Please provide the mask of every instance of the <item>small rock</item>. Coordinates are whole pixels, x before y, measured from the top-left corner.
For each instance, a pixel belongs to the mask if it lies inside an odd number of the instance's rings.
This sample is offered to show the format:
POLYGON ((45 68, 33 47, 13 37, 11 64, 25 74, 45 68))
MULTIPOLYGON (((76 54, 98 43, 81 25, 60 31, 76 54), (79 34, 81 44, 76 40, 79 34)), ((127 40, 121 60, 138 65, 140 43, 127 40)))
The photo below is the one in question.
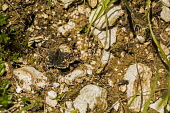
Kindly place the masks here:
POLYGON ((109 51, 105 51, 105 49, 102 53, 102 57, 100 62, 102 62, 98 64, 99 67, 96 71, 97 74, 101 73, 101 72, 106 64, 108 63, 110 59, 114 57, 109 51))
POLYGON ((114 106, 113 108, 117 111, 118 111, 120 105, 119 101, 116 101, 116 103, 114 103, 113 107, 114 106))
POLYGON ((2 7, 3 12, 4 11, 8 9, 8 5, 7 4, 3 4, 2 7))
POLYGON ((78 12, 81 14, 85 14, 86 16, 90 16, 89 15, 91 11, 91 9, 90 8, 86 8, 85 5, 79 5, 78 8, 78 12))
POLYGON ((113 57, 112 53, 111 53, 108 51, 104 51, 102 55, 101 61, 102 65, 104 65, 108 63, 109 59, 113 57))
POLYGON ((67 92, 69 90, 68 85, 65 85, 65 83, 62 83, 60 86, 60 92, 61 90, 60 94, 63 93, 67 92))
POLYGON ((144 105, 147 100, 149 96, 150 95, 148 95, 151 89, 150 84, 150 80, 152 76, 152 72, 150 68, 147 66, 146 66, 143 64, 138 63, 138 64, 131 65, 127 70, 125 76, 124 74, 124 79, 127 80, 128 80, 129 84, 127 86, 127 98, 130 98, 128 102, 131 102, 132 98, 135 94, 136 92, 140 92, 137 94, 140 95, 136 97, 129 108, 136 112, 139 112, 141 103, 142 100, 143 105, 142 106, 144 105), (141 100, 141 93, 147 96, 143 96, 143 99, 141 100), (142 88, 142 93, 141 90, 141 86, 142 88), (140 82, 137 81, 141 81, 141 85, 140 82), (139 87, 136 87, 137 86, 139 87))
POLYGON ((170 0, 160 0, 168 7, 170 7, 170 0))
POLYGON ((16 90, 17 93, 21 93, 22 91, 22 89, 18 84, 16 90))
POLYGON ((45 18, 48 18, 48 15, 44 13, 41 15, 45 18))
POLYGON ((100 113, 104 112, 104 111, 107 107, 107 100, 106 102, 107 93, 106 89, 100 87, 96 85, 88 85, 86 86, 80 90, 80 95, 77 96, 79 97, 75 97, 77 98, 73 101, 74 105, 74 108, 79 110, 80 113, 87 113, 87 110, 88 108, 92 110, 91 111, 95 110, 93 109, 97 110, 96 113, 100 113))
POLYGON ((66 108, 65 113, 72 113, 70 112, 74 110, 73 106, 73 102, 71 101, 66 101, 67 110, 66 108))
POLYGON ((89 75, 93 73, 91 72, 95 69, 92 65, 86 64, 85 65, 87 68, 86 72, 87 70, 87 74, 89 74, 89 75))
POLYGON ((68 31, 73 29, 74 27, 75 29, 75 23, 71 21, 68 22, 68 23, 58 28, 58 32, 62 33, 63 35, 68 31))
POLYGON ((54 107, 59 103, 57 102, 55 98, 54 100, 52 99, 48 96, 46 98, 46 102, 49 106, 54 107))
POLYGON ((108 79, 108 82, 109 86, 114 87, 114 84, 112 80, 110 79, 108 79))
POLYGON ((162 10, 160 14, 161 18, 166 22, 169 22, 170 20, 170 9, 168 7, 164 6, 163 5, 162 10))
POLYGON ((66 52, 71 53, 72 51, 72 49, 66 44, 61 44, 59 47, 60 51, 62 52, 66 52))
POLYGON ((35 43, 39 43, 39 45, 40 47, 42 43, 45 39, 45 37, 41 35, 39 36, 33 37, 29 39, 28 44, 28 46, 32 46, 34 42, 35 43))
POLYGON ((57 97, 57 93, 53 91, 50 91, 49 90, 48 95, 50 98, 51 99, 55 99, 57 97))
MULTIPOLYGON (((151 104, 150 105, 149 107, 155 110, 160 113, 165 113, 164 108, 164 106, 159 104, 161 103, 163 99, 161 98, 159 98, 155 103, 151 104)), ((167 107, 167 111, 170 106, 168 104, 167 107)))
POLYGON ((14 75, 16 75, 20 81, 23 81, 20 83, 24 83, 22 84, 23 86, 22 88, 27 91, 31 91, 31 89, 30 85, 35 85, 37 87, 41 87, 41 88, 45 87, 46 84, 47 86, 47 77, 43 75, 44 74, 40 72, 33 67, 24 67, 16 69, 13 71, 14 75))
POLYGON ((69 84, 75 80, 81 77, 87 76, 86 75, 86 70, 77 69, 72 72, 63 77, 60 78, 60 82, 64 82, 68 84, 69 84))
POLYGON ((166 28, 165 30, 169 36, 170 34, 170 26, 166 28))
POLYGON ((123 92, 123 93, 126 92, 127 88, 126 85, 121 85, 120 87, 119 85, 119 90, 123 92))
POLYGON ((140 43, 144 43, 145 42, 145 38, 143 36, 137 35, 135 39, 136 41, 140 43))
POLYGON ((112 44, 116 42, 116 37, 117 27, 113 27, 113 28, 109 30, 108 35, 107 37, 106 33, 107 35, 106 31, 101 31, 97 29, 94 29, 94 31, 92 27, 93 32, 93 35, 97 36, 100 41, 101 42, 104 49, 109 49, 112 44))
POLYGON ((67 7, 75 1, 77 0, 60 0, 65 4, 64 7, 67 8, 69 8, 67 7))
POLYGON ((72 3, 73 1, 77 1, 75 0, 59 0, 66 4, 68 3, 72 3))
POLYGON ((60 84, 58 83, 53 83, 53 87, 56 88, 60 86, 60 84))
POLYGON ((161 47, 167 56, 168 55, 170 54, 170 51, 168 47, 161 43, 160 44, 161 47))
POLYGON ((88 3, 91 8, 95 8, 97 6, 98 2, 98 0, 87 0, 88 3))
MULTIPOLYGON (((106 21, 105 16, 103 13, 100 19, 99 17, 95 22, 96 17, 97 19, 98 14, 102 7, 98 7, 98 8, 92 11, 90 17, 89 16, 89 21, 90 23, 94 23, 94 26, 98 28, 98 29, 102 29, 106 28, 106 21)), ((123 15, 124 12, 123 11, 121 8, 121 6, 116 6, 114 7, 112 6, 107 13, 108 21, 108 27, 109 27, 113 26, 118 18, 123 15)))

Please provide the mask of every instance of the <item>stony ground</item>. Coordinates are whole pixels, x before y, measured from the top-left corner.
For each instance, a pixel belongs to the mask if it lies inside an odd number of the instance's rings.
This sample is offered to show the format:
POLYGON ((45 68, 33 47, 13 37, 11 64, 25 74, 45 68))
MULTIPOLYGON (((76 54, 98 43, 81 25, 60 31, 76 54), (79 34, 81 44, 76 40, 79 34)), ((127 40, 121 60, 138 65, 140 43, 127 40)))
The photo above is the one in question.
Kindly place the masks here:
MULTIPOLYGON (((10 50, 13 54, 20 53, 16 60, 10 61, 5 59, 6 72, 1 77, 2 80, 7 80, 11 82, 11 88, 13 92, 13 102, 4 112, 23 112, 29 113, 36 112, 40 113, 44 112, 51 113, 51 112, 58 113, 118 113, 141 112, 146 101, 153 86, 154 79, 157 73, 159 73, 156 90, 147 113, 165 112, 162 106, 159 110, 155 103, 161 100, 167 90, 168 79, 168 73, 166 65, 154 43, 149 30, 147 16, 148 11, 147 6, 147 1, 135 0, 127 2, 119 1, 114 2, 104 15, 95 21, 92 26, 88 27, 95 17, 95 12, 98 12, 101 7, 97 7, 100 3, 95 1, 71 0, 43 0, 28 0, 24 1, 18 0, 0 0, 0 13, 4 14, 7 18, 7 23, 1 27, 0 33, 4 32, 10 35, 10 41, 9 45, 0 44, 4 48, 3 54, 10 50), (135 98, 132 97, 136 94, 135 98), (130 105, 133 98, 134 100, 130 105)), ((168 58, 170 58, 170 1, 166 0, 153 0, 151 7, 151 19, 153 30, 161 46, 168 58)), ((170 112, 169 105, 166 109, 170 112)))

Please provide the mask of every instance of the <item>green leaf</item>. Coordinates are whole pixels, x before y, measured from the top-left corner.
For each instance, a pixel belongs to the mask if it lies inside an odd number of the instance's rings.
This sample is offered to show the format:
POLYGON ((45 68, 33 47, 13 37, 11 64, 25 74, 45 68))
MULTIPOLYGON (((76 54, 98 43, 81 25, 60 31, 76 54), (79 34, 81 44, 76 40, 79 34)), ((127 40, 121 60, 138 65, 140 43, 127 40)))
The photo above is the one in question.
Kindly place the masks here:
POLYGON ((4 62, 0 62, 0 76, 2 76, 4 74, 5 70, 5 66, 4 62))
POLYGON ((2 88, 6 90, 7 89, 9 88, 10 82, 9 81, 5 81, 2 87, 2 88))
POLYGON ((0 26, 4 25, 5 23, 6 25, 6 16, 5 16, 2 14, 0 14, 0 26))
POLYGON ((8 34, 2 33, 0 35, 0 43, 6 43, 4 44, 8 43, 8 42, 10 39, 10 37, 8 37, 8 34))

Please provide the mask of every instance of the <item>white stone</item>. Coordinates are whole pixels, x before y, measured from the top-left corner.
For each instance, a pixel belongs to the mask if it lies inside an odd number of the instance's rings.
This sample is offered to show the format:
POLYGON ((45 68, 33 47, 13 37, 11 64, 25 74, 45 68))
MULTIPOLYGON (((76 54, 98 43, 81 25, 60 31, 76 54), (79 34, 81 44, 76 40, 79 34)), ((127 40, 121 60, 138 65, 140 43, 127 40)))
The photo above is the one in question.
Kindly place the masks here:
POLYGON ((78 12, 81 14, 86 14, 84 15, 89 16, 91 11, 91 9, 90 8, 86 8, 85 5, 79 5, 78 8, 78 12))
POLYGON ((23 82, 23 89, 29 91, 31 91, 31 89, 30 85, 36 85, 36 87, 42 87, 42 88, 46 86, 48 83, 45 81, 47 81, 47 77, 43 75, 44 74, 40 72, 33 67, 21 67, 23 68, 14 69, 13 73, 17 76, 19 80, 23 82))
POLYGON ((98 2, 98 0, 87 0, 89 5, 90 5, 91 8, 95 8, 97 6, 98 2))
POLYGON ((7 10, 9 6, 7 4, 3 4, 2 7, 2 8, 3 11, 7 10))
POLYGON ((169 36, 170 34, 170 26, 166 28, 165 30, 169 36))
POLYGON ((110 58, 113 58, 113 56, 109 51, 105 51, 105 49, 102 54, 101 62, 103 66, 104 65, 107 64, 110 58))
POLYGON ((68 23, 58 28, 58 32, 62 33, 64 36, 65 32, 66 32, 74 28, 75 28, 75 23, 70 21, 68 23))
POLYGON ((68 109, 73 108, 73 102, 71 101, 66 101, 66 104, 67 108, 70 108, 68 109))
POLYGON ((45 38, 45 37, 41 35, 39 36, 33 37, 29 39, 28 44, 28 46, 31 46, 34 42, 39 43, 41 43, 45 38))
POLYGON ((92 65, 86 64, 85 65, 87 68, 87 74, 89 74, 89 75, 93 73, 91 72, 95 69, 92 65))
MULTIPOLYGON (((151 103, 149 107, 155 110, 160 113, 165 113, 164 110, 164 106, 162 105, 160 105, 163 100, 162 98, 159 98, 157 101, 152 104, 151 103)), ((170 111, 168 110, 170 106, 168 105, 167 106, 167 110, 170 111)))
POLYGON ((27 29, 27 30, 31 32, 35 31, 34 30, 34 26, 32 26, 27 29))
POLYGON ((169 113, 170 111, 170 105, 168 103, 166 110, 167 109, 169 113))
POLYGON ((77 98, 73 101, 74 105, 74 108, 79 110, 80 113, 87 113, 87 109, 90 108, 92 110, 96 108, 98 111, 99 109, 98 113, 100 113, 104 112, 104 111, 107 107, 107 103, 106 99, 107 97, 107 93, 106 89, 100 87, 96 85, 88 85, 86 86, 80 90, 80 95, 77 96, 79 97, 75 97, 77 98))
POLYGON ((88 75, 92 74, 92 70, 87 70, 87 74, 90 74, 88 75))
POLYGON ((72 113, 70 112, 74 110, 73 106, 73 102, 71 101, 66 101, 67 110, 66 108, 65 113, 72 113))
POLYGON ((60 51, 62 52, 66 52, 71 53, 72 52, 70 47, 69 46, 65 44, 61 44, 59 47, 60 51))
POLYGON ((144 43, 145 42, 145 38, 143 36, 137 35, 135 39, 136 41, 140 43, 144 43))
POLYGON ((69 8, 67 7, 75 1, 77 0, 60 0, 64 3, 64 7, 67 8, 69 8))
POLYGON ((170 9, 168 7, 164 6, 163 5, 162 10, 160 14, 161 18, 166 22, 169 22, 170 20, 170 9))
POLYGON ((104 49, 109 49, 111 45, 115 43, 116 41, 116 37, 117 27, 113 27, 113 28, 109 30, 108 35, 108 37, 106 31, 101 31, 97 29, 94 28, 94 31, 92 27, 93 33, 92 31, 93 35, 97 36, 100 41, 101 42, 104 49))
POLYGON ((17 93, 21 93, 22 92, 22 88, 18 85, 15 87, 17 87, 16 90, 17 93))
POLYGON ((119 101, 116 101, 116 103, 114 103, 113 107, 114 106, 113 108, 117 111, 118 111, 120 105, 119 101))
POLYGON ((114 87, 114 84, 112 80, 110 79, 108 79, 108 82, 109 86, 114 87))
POLYGON ((56 88, 60 86, 60 84, 58 83, 53 83, 53 87, 56 88))
MULTIPOLYGON (((106 28, 107 24, 106 23, 106 19, 104 13, 103 15, 104 11, 102 14, 101 18, 98 18, 95 22, 95 18, 96 19, 98 14, 102 7, 98 7, 98 8, 92 11, 90 17, 89 16, 89 21, 90 23, 94 23, 94 26, 98 28, 98 29, 102 29, 106 28)), ((121 6, 114 6, 116 7, 111 7, 107 13, 108 21, 108 25, 109 27, 114 25, 116 21, 119 17, 123 15, 124 12, 123 11, 121 8, 121 6)))
POLYGON ((75 19, 80 18, 81 15, 89 16, 91 11, 91 9, 86 7, 85 5, 78 5, 78 7, 72 12, 71 12, 70 16, 75 19))
POLYGON ((123 92, 126 92, 127 88, 126 85, 121 85, 120 87, 119 85, 119 90, 123 92))
POLYGON ((57 97, 57 93, 53 91, 50 91, 49 90, 48 95, 50 98, 51 99, 55 99, 57 97))
POLYGON ((161 48, 162 48, 166 55, 169 55, 170 53, 170 52, 169 48, 162 43, 160 43, 161 48))
POLYGON ((162 0, 163 3, 168 7, 170 7, 170 0, 162 0))
POLYGON ((67 3, 71 3, 77 0, 59 0, 66 4, 67 3))
POLYGON ((129 84, 127 86, 127 98, 130 98, 128 102, 131 102, 132 98, 136 93, 136 92, 140 92, 137 94, 140 95, 136 97, 129 108, 136 112, 139 112, 141 103, 141 93, 147 96, 143 96, 143 103, 142 101, 143 105, 142 106, 144 105, 147 100, 149 96, 150 90, 151 90, 150 83, 151 80, 150 80, 152 76, 152 72, 150 68, 147 66, 146 66, 143 64, 137 63, 139 64, 136 64, 130 65, 126 72, 126 74, 124 76, 124 80, 128 80, 129 84), (142 88, 142 93, 141 90, 141 86, 142 88), (140 83, 141 80, 141 85, 140 83), (138 89, 137 87, 138 85, 138 89))
POLYGON ((48 95, 46 98, 46 102, 49 106, 54 107, 59 103, 54 99, 55 100, 51 99, 48 95))
POLYGON ((60 86, 60 90, 61 90, 60 94, 68 91, 69 90, 68 85, 65 85, 65 83, 62 83, 60 86))
POLYGON ((72 72, 63 77, 60 78, 60 82, 64 82, 68 84, 69 84, 74 81, 74 80, 79 78, 80 77, 84 77, 86 75, 86 71, 85 70, 77 69, 72 72))
POLYGON ((45 18, 48 18, 48 15, 44 13, 41 15, 45 18))

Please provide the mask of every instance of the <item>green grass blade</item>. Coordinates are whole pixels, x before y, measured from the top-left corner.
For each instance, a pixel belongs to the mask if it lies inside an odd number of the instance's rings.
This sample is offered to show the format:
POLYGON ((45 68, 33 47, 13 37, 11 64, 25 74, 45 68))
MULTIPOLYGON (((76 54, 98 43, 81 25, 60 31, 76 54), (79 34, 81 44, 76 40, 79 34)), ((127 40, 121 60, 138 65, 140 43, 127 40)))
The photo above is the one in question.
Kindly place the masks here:
POLYGON ((159 76, 158 70, 157 68, 156 75, 154 78, 153 86, 150 93, 149 97, 144 106, 142 113, 147 113, 147 111, 149 107, 152 97, 153 98, 157 85, 158 78, 159 76))
MULTIPOLYGON (((150 10, 148 13, 148 24, 152 38, 154 42, 159 50, 163 58, 168 66, 169 69, 167 70, 170 71, 170 63, 165 53, 161 47, 155 36, 153 32, 151 23, 150 18, 150 10)), ((150 8, 151 1, 149 0, 148 0, 148 11, 150 8)))

